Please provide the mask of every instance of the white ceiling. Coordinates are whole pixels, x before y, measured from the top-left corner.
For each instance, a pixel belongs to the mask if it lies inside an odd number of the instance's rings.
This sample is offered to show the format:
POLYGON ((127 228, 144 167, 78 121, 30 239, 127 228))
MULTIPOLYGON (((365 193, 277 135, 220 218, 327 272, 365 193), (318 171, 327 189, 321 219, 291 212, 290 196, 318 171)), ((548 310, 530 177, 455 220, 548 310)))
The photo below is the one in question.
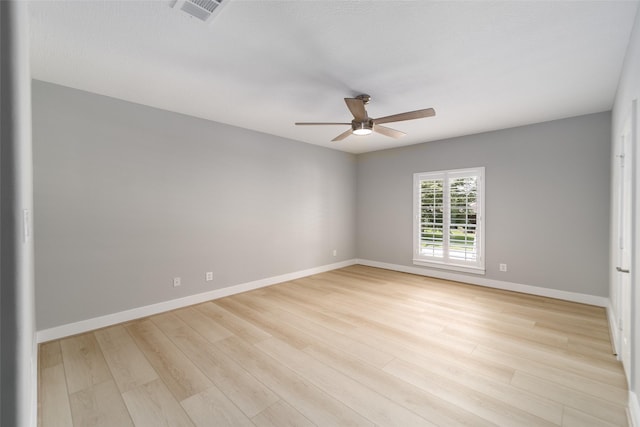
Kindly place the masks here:
POLYGON ((212 22, 203 23, 170 6, 170 1, 92 1, 53 1, 31 2, 32 72, 34 78, 134 102, 353 153, 371 151, 607 110, 611 109, 638 3, 634 1, 330 1, 229 0, 212 22), (335 144, 328 141, 348 128, 339 126, 295 127, 294 121, 351 121, 351 116, 342 98, 370 93, 369 115, 373 118, 432 106, 437 117, 388 124, 409 134, 398 141, 381 135, 353 136, 335 144))

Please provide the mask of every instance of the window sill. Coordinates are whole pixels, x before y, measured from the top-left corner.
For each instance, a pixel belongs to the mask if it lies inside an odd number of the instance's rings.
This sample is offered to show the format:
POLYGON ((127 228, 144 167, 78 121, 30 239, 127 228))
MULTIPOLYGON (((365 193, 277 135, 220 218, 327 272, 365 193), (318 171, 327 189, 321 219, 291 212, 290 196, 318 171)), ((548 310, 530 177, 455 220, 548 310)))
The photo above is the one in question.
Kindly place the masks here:
POLYGON ((458 265, 452 264, 448 264, 430 261, 426 261, 421 259, 413 259, 413 264, 416 265, 433 268, 474 274, 483 275, 486 273, 484 267, 475 267, 458 265))

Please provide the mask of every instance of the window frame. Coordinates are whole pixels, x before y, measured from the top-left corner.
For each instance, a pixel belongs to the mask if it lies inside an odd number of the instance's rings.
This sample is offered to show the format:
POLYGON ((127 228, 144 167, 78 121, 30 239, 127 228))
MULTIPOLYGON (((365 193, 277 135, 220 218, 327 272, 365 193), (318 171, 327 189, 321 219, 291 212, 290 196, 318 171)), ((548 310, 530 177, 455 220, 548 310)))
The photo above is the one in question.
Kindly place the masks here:
POLYGON ((475 167, 471 168, 413 173, 413 264, 423 266, 476 274, 485 274, 485 205, 484 201, 485 197, 485 167, 475 167), (476 213, 475 236, 476 260, 468 261, 449 258, 450 243, 448 230, 450 229, 451 219, 450 183, 452 179, 459 178, 473 176, 477 177, 476 188, 476 213), (421 253, 421 211, 422 207, 421 182, 427 180, 438 180, 443 179, 443 236, 442 240, 443 250, 443 256, 430 256, 421 253))

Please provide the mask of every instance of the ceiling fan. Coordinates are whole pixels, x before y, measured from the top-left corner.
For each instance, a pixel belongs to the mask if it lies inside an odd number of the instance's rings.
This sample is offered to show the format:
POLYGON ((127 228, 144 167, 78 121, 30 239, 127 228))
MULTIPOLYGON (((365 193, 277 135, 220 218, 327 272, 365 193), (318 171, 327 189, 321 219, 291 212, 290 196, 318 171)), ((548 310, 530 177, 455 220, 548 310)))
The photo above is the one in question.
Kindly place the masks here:
POLYGON ((380 125, 386 123, 410 120, 435 116, 435 110, 431 108, 402 113, 387 116, 378 118, 370 118, 364 106, 369 103, 371 96, 362 93, 354 98, 344 98, 346 104, 354 118, 350 123, 322 122, 296 122, 295 125, 350 125, 351 129, 347 130, 336 137, 331 141, 340 141, 352 134, 357 135, 370 135, 373 131, 392 138, 399 138, 407 134, 406 133, 380 125))

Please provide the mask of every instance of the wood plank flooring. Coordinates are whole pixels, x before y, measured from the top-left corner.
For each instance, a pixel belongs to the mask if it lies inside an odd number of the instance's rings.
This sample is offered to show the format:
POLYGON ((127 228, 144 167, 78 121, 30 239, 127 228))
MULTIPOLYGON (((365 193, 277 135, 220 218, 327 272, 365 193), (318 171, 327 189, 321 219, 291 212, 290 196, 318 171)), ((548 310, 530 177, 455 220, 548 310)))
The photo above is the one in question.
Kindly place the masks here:
POLYGON ((39 353, 39 426, 256 426, 260 427, 311 426, 524 426, 626 426, 627 384, 620 364, 612 354, 607 319, 603 308, 445 281, 357 265, 42 344, 39 353))

